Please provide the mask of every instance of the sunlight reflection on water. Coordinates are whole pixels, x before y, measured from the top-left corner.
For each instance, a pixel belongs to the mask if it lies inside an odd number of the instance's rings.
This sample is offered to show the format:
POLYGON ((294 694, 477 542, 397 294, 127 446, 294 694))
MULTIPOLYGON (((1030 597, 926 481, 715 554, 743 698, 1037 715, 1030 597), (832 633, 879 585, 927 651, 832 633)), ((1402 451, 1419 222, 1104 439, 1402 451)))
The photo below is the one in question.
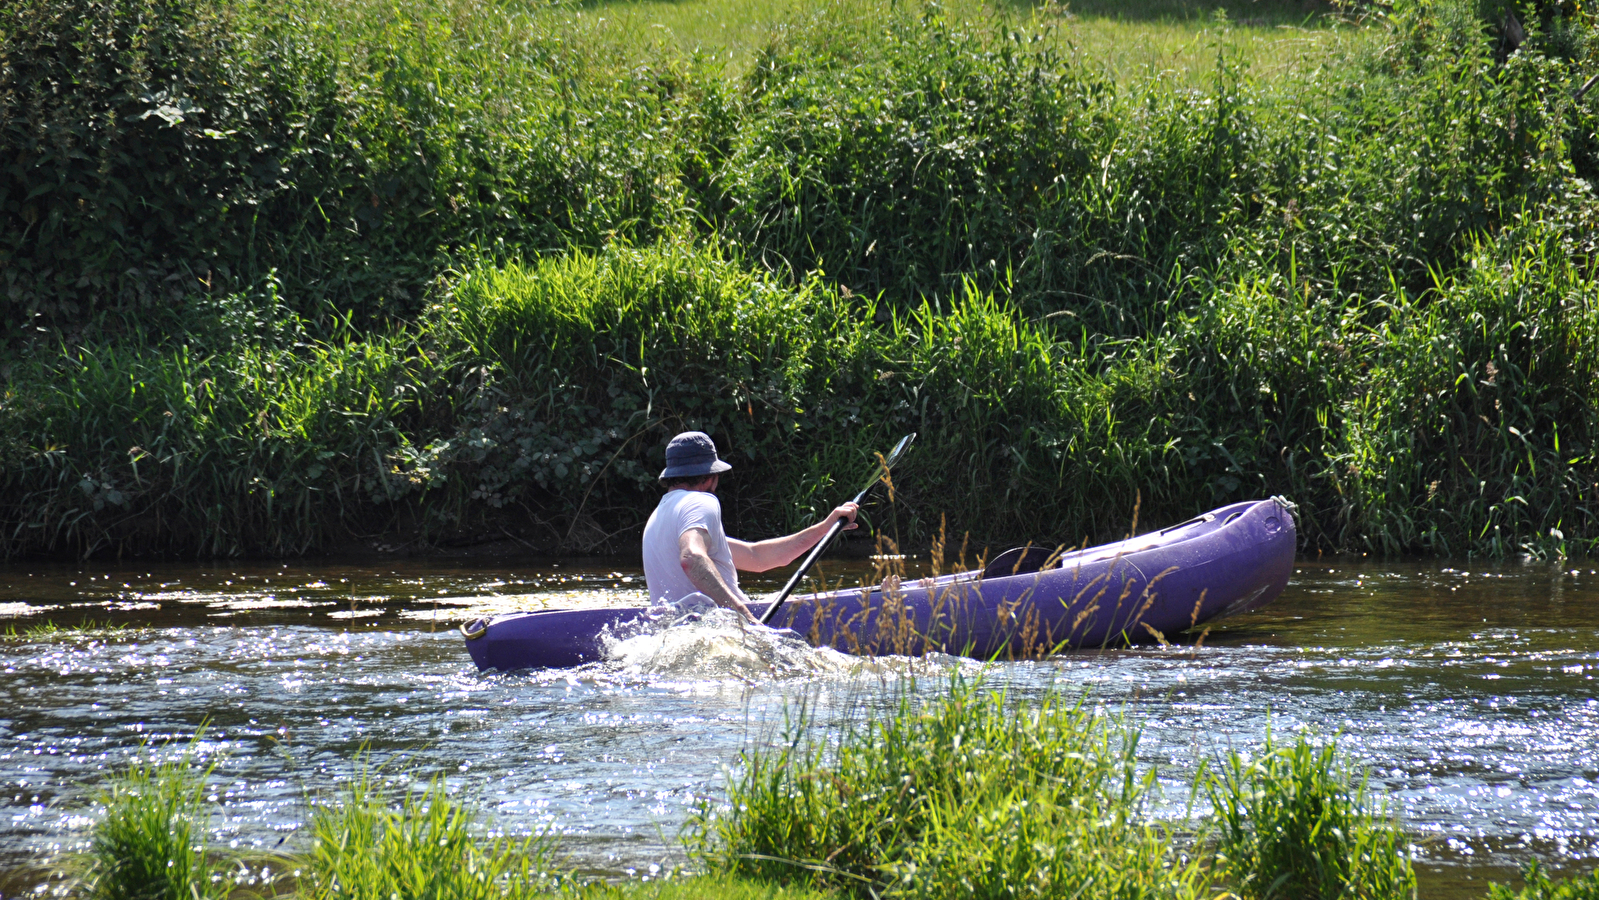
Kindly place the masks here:
MULTIPOLYGON (((623 563, 580 562, 519 567, 410 564, 379 569, 326 565, 6 570, 0 573, 0 611, 19 634, 0 640, 0 805, 0 853, 7 868, 82 844, 93 821, 94 785, 148 741, 157 754, 172 754, 207 721, 203 749, 219 760, 217 838, 261 849, 292 845, 307 795, 348 777, 363 746, 394 772, 441 773, 482 800, 499 826, 516 833, 553 827, 577 865, 612 872, 681 860, 677 832, 696 803, 714 798, 738 751, 775 734, 789 705, 803 695, 822 718, 867 715, 889 703, 910 668, 930 687, 957 661, 870 661, 751 637, 724 622, 623 639, 612 662, 572 670, 479 675, 452 628, 464 618, 508 609, 640 603, 642 578, 623 563), (122 625, 81 634, 28 632, 45 620, 122 625)), ((1565 869, 1592 865, 1599 849, 1599 575, 1585 568, 1508 565, 1494 568, 1343 562, 1303 563, 1287 593, 1268 609, 1211 631, 1198 645, 1073 653, 1050 661, 997 665, 991 681, 1023 694, 1061 684, 1143 727, 1141 757, 1162 767, 1165 796, 1157 814, 1181 816, 1192 767, 1227 748, 1256 749, 1266 734, 1309 729, 1331 737, 1370 774, 1420 840, 1433 896, 1448 896, 1469 878, 1473 896, 1531 854, 1565 869)), ((861 573, 834 565, 833 578, 861 573)))

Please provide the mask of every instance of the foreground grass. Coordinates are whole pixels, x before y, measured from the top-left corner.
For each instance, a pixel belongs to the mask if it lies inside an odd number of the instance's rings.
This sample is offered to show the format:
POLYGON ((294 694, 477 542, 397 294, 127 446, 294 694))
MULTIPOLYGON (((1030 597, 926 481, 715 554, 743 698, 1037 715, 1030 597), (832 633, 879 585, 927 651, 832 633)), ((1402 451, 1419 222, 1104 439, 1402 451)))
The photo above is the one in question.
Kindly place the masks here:
MULTIPOLYGON (((1287 743, 1270 739, 1254 754, 1227 752, 1196 771, 1191 791, 1209 797, 1215 816, 1159 823, 1148 816, 1157 773, 1136 760, 1137 731, 1088 703, 1051 692, 1024 701, 991 691, 979 680, 953 679, 931 692, 902 684, 885 697, 860 697, 841 721, 824 722, 801 706, 786 730, 744 753, 723 803, 703 807, 687 833, 702 874, 616 884, 575 880, 561 872, 558 843, 545 837, 494 838, 474 805, 438 781, 382 780, 368 767, 342 790, 312 800, 306 847, 269 862, 264 878, 240 879, 238 862, 207 843, 206 770, 187 754, 163 765, 141 760, 114 776, 105 795, 106 813, 92 834, 86 895, 107 898, 263 897, 388 898, 570 897, 574 900, 820 900, 845 897, 1238 898, 1242 900, 1395 900, 1416 895, 1415 877, 1405 832, 1331 744, 1302 735, 1287 743)), ((1581 900, 1595 896, 1593 876, 1556 882, 1531 865, 1522 891, 1491 885, 1491 900, 1581 900)))
POLYGON ((196 766, 192 748, 174 761, 158 763, 143 755, 111 780, 100 796, 106 812, 91 834, 84 894, 94 900, 212 900, 226 895, 226 888, 221 879, 213 877, 206 849, 210 805, 206 800, 208 769, 196 766))
POLYGON ((816 890, 805 886, 787 885, 750 880, 725 874, 709 874, 694 876, 684 876, 667 880, 619 885, 590 885, 568 889, 568 895, 577 900, 837 900, 838 895, 832 892, 816 890))
POLYGON ((476 834, 477 811, 450 794, 441 777, 420 790, 386 790, 374 781, 370 769, 364 769, 338 797, 313 805, 309 826, 311 849, 300 894, 319 900, 359 900, 388 897, 481 900, 545 896, 549 890, 553 843, 537 835, 521 839, 502 837, 484 840, 476 834))
POLYGON ((1197 855, 1184 859, 1172 851, 1173 834, 1143 816, 1155 778, 1135 764, 1137 734, 1081 703, 1050 695, 1034 703, 1014 704, 976 684, 956 680, 946 694, 923 705, 909 693, 884 715, 853 716, 837 739, 803 712, 771 750, 746 754, 722 816, 705 809, 697 825, 701 851, 716 866, 756 878, 805 881, 860 896, 1001 898, 1020 890, 1037 897, 1199 897, 1209 878, 1197 855))

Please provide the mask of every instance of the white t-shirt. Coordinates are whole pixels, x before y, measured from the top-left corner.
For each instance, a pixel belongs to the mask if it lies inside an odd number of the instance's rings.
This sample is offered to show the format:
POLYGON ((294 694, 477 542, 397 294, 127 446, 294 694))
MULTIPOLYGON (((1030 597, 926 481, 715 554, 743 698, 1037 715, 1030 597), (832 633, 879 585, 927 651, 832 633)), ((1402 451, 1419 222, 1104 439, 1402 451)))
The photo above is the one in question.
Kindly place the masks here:
POLYGON ((671 603, 698 591, 682 569, 679 540, 681 535, 690 529, 697 528, 706 532, 706 542, 710 557, 725 582, 738 593, 737 571, 733 563, 723 525, 719 500, 713 493, 675 488, 665 494, 645 525, 642 544, 644 570, 652 604, 671 603))

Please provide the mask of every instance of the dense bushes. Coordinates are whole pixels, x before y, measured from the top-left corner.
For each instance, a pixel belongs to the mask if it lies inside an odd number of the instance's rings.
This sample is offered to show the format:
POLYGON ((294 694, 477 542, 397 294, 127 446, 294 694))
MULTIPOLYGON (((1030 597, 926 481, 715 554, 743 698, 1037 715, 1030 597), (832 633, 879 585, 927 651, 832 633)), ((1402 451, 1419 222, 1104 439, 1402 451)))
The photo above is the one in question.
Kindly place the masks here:
POLYGON ((751 535, 789 527, 834 503, 872 452, 910 429, 923 435, 899 485, 899 536, 920 542, 944 523, 978 542, 1103 539, 1125 529, 1137 498, 1149 523, 1244 497, 1283 492, 1301 503, 1308 547, 1389 552, 1556 553, 1593 547, 1598 482, 1593 254, 1597 206, 1581 160, 1599 93, 1571 101, 1584 39, 1554 16, 1508 56, 1464 5, 1399 5, 1384 28, 1275 83, 1253 79, 1218 34, 1216 71, 1204 91, 1161 79, 1121 84, 1055 56, 1050 36, 924 10, 876 9, 880 41, 844 41, 862 21, 833 8, 777 37, 740 81, 660 49, 624 59, 513 3, 486 12, 449 0, 380 5, 366 0, 28 0, 0 11, 0 157, 9 159, 0 204, 9 342, 0 405, 0 514, 5 552, 296 553, 395 528, 423 541, 512 536, 565 551, 627 547, 650 504, 664 440, 684 427, 708 429, 740 468, 727 487, 734 527, 751 535))
MULTIPOLYGON (((1 304, 11 341, 24 326, 82 326, 109 312, 172 332, 182 297, 199 292, 220 296, 247 289, 275 269, 296 309, 328 319, 353 311, 361 324, 418 312, 427 289, 458 250, 507 244, 536 251, 660 233, 684 204, 670 185, 684 167, 678 143, 651 133, 665 124, 679 76, 646 70, 590 79, 585 61, 535 25, 528 12, 513 4, 488 10, 451 0, 397 6, 353 0, 25 0, 0 11, 0 218, 1 304)), ((700 79, 698 90, 720 91, 715 80, 700 79)))
POLYGON ((1274 279, 1216 285, 1205 301, 1105 362, 977 289, 876 322, 879 306, 813 281, 790 289, 736 260, 677 244, 473 268, 416 327, 382 339, 305 339, 303 323, 264 297, 215 305, 191 322, 194 340, 183 346, 112 344, 12 363, 13 386, 0 410, 7 551, 297 553, 333 542, 360 521, 365 534, 407 523, 422 538, 514 535, 564 549, 628 546, 651 505, 666 439, 686 427, 710 430, 738 469, 724 487, 734 528, 755 535, 793 526, 833 504, 872 454, 907 430, 923 435, 899 480, 897 526, 917 541, 947 524, 987 545, 1044 537, 1072 542, 1115 535, 1141 495, 1145 520, 1160 522, 1239 498, 1284 491, 1302 503, 1303 530, 1312 547, 1490 553, 1576 551, 1599 537, 1589 514, 1599 476, 1599 419, 1589 401, 1599 369, 1595 285, 1567 260, 1563 234, 1541 226, 1477 246, 1461 275, 1442 280, 1426 298, 1375 304, 1274 279), (264 321, 242 319, 237 307, 278 310, 264 321))
POLYGON ((1457 5, 1401 4, 1380 49, 1343 49, 1280 82, 1256 81, 1218 34, 1212 87, 1201 93, 1158 79, 1121 84, 1059 55, 1048 29, 952 18, 934 5, 914 12, 880 10, 876 40, 856 42, 858 19, 836 9, 777 38, 749 72, 732 84, 705 62, 656 54, 623 63, 553 27, 538 10, 507 0, 485 10, 452 0, 26 0, 0 13, 0 155, 10 160, 0 190, 7 328, 83 324, 105 309, 148 311, 196 290, 221 295, 247 288, 274 268, 301 312, 354 311, 361 323, 414 314, 442 269, 479 251, 529 253, 690 234, 733 243, 752 261, 797 279, 820 266, 838 284, 906 306, 958 290, 964 278, 1009 295, 1031 314, 1069 311, 1095 333, 1146 333, 1183 276, 1228 268, 1285 272, 1293 255, 1300 277, 1370 293, 1386 290, 1391 274, 1412 291, 1426 287, 1427 267, 1452 267, 1464 234, 1491 228, 1565 187, 1596 118, 1569 98, 1588 39, 1559 20, 1527 50, 1500 60, 1482 22, 1457 5))

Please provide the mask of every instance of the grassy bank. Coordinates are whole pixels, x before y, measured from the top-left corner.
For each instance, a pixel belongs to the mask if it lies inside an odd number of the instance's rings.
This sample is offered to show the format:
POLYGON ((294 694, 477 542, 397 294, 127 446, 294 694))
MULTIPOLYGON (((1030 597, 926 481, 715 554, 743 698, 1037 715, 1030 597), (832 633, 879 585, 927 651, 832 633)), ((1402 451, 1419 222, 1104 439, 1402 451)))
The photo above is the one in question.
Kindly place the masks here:
MULTIPOLYGON (((1157 773, 1136 761, 1137 730, 1079 698, 1052 693, 1021 701, 958 678, 932 693, 899 689, 869 701, 844 723, 823 724, 799 708, 786 733, 751 748, 736 767, 724 803, 704 806, 688 832, 699 875, 621 884, 592 883, 563 873, 558 843, 548 837, 495 838, 472 803, 437 779, 384 778, 367 768, 337 793, 313 799, 301 845, 275 857, 239 860, 206 843, 206 778, 191 756, 162 766, 137 764, 111 781, 83 891, 93 897, 307 896, 317 898, 547 896, 582 898, 715 898, 762 900, 862 897, 1215 898, 1402 898, 1416 895, 1408 838, 1364 779, 1340 758, 1333 743, 1303 736, 1269 743, 1251 756, 1229 751, 1197 769, 1190 791, 1207 799, 1213 814, 1175 821, 1151 817, 1157 773)), ((1492 885, 1493 900, 1593 897, 1599 885, 1593 876, 1555 882, 1532 866, 1525 891, 1492 885)))
POLYGON ((923 441, 900 473, 895 515, 877 518, 912 539, 947 526, 993 545, 1043 537, 1072 543, 1116 534, 1141 495, 1144 521, 1158 523, 1242 497, 1282 492, 1298 500, 1309 547, 1494 554, 1582 552, 1592 545, 1597 414, 1588 399, 1599 361, 1592 280, 1560 255, 1560 233, 1479 244, 1462 275, 1443 279, 1428 295, 1378 305, 1267 279, 1215 285, 1202 306, 1177 313, 1148 339, 1107 349, 1082 336, 1072 341, 974 285, 942 304, 895 310, 813 279, 792 288, 735 260, 677 245, 473 268, 419 324, 378 339, 312 341, 300 346, 91 345, 26 360, 4 411, 9 452, 1 498, 9 553, 296 553, 331 545, 373 510, 385 511, 370 533, 513 536, 551 547, 627 546, 650 507, 664 439, 686 426, 711 430, 739 473, 725 488, 731 526, 745 535, 791 527, 835 503, 875 449, 914 429, 923 441))
POLYGON ((607 10, 425 0, 29 0, 0 12, 0 155, 16 156, 0 196, 5 343, 0 404, 0 544, 7 558, 43 554, 297 554, 368 538, 413 547, 504 538, 563 552, 632 547, 667 438, 685 427, 708 429, 740 468, 726 495, 736 530, 752 537, 791 527, 840 499, 871 453, 909 429, 922 433, 886 528, 913 544, 946 527, 982 548, 1026 540, 1076 543, 1120 534, 1140 501, 1142 522, 1161 524, 1230 500, 1281 492, 1300 503, 1306 549, 1489 555, 1587 553, 1599 542, 1594 259, 1597 92, 1573 99, 1593 62, 1592 30, 1580 10, 1549 7, 1528 17, 1530 37, 1510 53, 1499 10, 1453 2, 1402 4, 1350 25, 1306 18, 1300 50, 1261 49, 1259 29, 1150 11, 1148 24, 1004 6, 906 7, 865 1, 766 10, 735 39, 653 37, 648 7, 619 8, 620 31, 599 26, 607 10), (1182 29, 1180 66, 1108 62, 1079 31, 1182 29))

